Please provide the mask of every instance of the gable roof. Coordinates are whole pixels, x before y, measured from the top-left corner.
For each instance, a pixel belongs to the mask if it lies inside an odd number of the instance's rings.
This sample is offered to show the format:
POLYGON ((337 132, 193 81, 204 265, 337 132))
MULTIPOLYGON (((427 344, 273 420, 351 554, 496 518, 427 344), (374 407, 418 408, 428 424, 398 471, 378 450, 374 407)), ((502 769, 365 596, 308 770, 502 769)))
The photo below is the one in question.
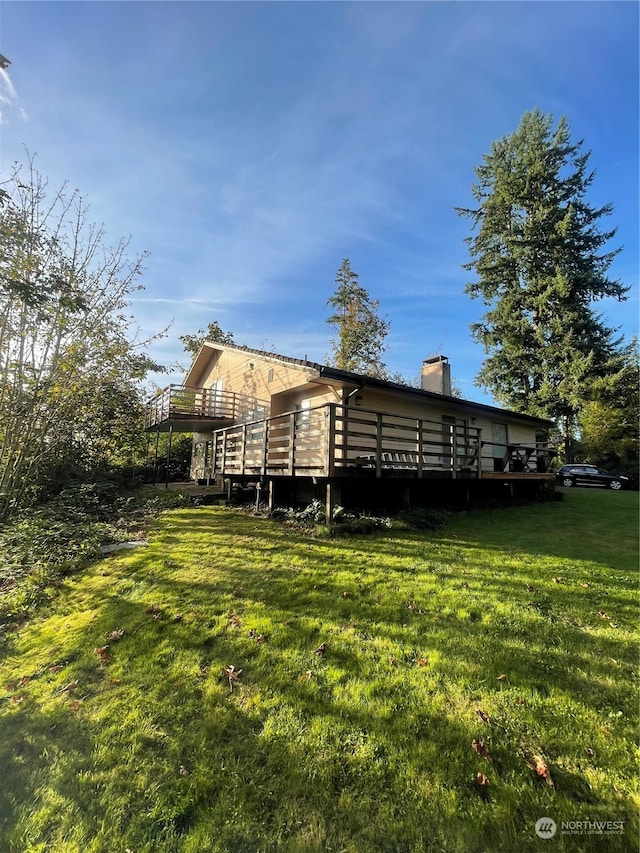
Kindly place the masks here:
POLYGON ((305 359, 298 359, 248 347, 205 341, 195 357, 185 379, 185 385, 189 384, 188 380, 191 375, 198 376, 209 361, 211 349, 222 351, 233 351, 255 355, 266 360, 300 367, 310 372, 309 380, 330 383, 336 382, 357 387, 370 387, 439 402, 446 400, 448 406, 496 416, 501 415, 546 428, 554 425, 554 421, 490 405, 455 397, 450 397, 431 391, 395 382, 342 370, 305 359))

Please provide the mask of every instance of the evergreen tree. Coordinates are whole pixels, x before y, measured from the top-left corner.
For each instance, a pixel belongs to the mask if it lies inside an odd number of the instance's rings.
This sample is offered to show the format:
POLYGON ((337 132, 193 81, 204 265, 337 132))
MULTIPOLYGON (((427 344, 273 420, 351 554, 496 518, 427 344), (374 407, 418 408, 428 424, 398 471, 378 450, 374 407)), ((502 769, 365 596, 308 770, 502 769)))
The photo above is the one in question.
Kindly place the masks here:
POLYGON ((594 301, 607 297, 624 299, 627 288, 607 277, 608 270, 619 249, 605 249, 617 229, 600 230, 599 221, 613 212, 611 206, 593 207, 585 198, 596 174, 587 170, 589 152, 582 152, 582 141, 573 144, 566 118, 561 118, 554 130, 552 115, 545 116, 537 109, 524 115, 517 130, 494 144, 475 171, 479 181, 471 187, 477 208, 456 210, 471 220, 475 235, 466 239, 472 259, 464 268, 475 271, 477 279, 467 285, 466 292, 473 298, 482 298, 487 309, 481 321, 471 326, 473 337, 482 344, 487 355, 476 383, 490 390, 499 402, 515 410, 556 419, 568 443, 575 430, 576 418, 592 380, 607 374, 618 341, 613 340, 614 332, 593 309, 594 301))
POLYGON ((359 282, 358 275, 351 268, 349 259, 344 258, 335 280, 337 287, 332 297, 326 302, 335 312, 327 319, 326 323, 336 329, 337 337, 331 341, 333 350, 332 366, 342 370, 385 379, 387 376, 387 368, 381 359, 386 347, 384 341, 391 325, 378 316, 379 300, 372 300, 366 289, 359 282))

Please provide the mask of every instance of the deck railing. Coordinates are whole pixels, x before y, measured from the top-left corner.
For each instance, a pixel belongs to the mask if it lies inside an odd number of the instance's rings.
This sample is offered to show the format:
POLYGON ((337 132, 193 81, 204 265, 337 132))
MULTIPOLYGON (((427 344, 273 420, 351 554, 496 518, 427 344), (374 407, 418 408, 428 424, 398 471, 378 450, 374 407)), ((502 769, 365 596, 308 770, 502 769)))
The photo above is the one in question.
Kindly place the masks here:
POLYGON ((482 476, 484 472, 507 471, 546 471, 551 457, 546 445, 500 445, 496 451, 491 442, 483 442, 480 428, 462 424, 451 424, 331 403, 308 409, 299 410, 218 430, 213 433, 212 459, 214 472, 229 476, 311 476, 332 477, 348 468, 373 469, 376 477, 388 476, 391 471, 405 471, 419 477, 429 472, 441 472, 448 476, 482 476))
POLYGON ((158 393, 146 404, 145 425, 147 429, 169 421, 226 420, 238 420, 258 407, 259 401, 245 395, 214 388, 200 388, 171 384, 158 393))

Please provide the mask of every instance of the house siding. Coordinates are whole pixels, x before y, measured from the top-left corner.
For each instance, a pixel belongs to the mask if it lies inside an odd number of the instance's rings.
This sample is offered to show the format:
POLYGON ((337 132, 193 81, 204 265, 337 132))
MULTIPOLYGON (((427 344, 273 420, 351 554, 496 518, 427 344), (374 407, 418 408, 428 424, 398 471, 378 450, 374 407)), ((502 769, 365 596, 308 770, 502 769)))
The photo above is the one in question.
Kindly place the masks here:
POLYGON ((214 387, 217 382, 221 382, 223 390, 237 392, 260 401, 269 402, 272 396, 305 383, 312 376, 317 375, 317 371, 312 368, 286 363, 273 359, 262 357, 251 352, 228 350, 221 351, 212 349, 210 362, 203 372, 200 380, 203 387, 214 387))

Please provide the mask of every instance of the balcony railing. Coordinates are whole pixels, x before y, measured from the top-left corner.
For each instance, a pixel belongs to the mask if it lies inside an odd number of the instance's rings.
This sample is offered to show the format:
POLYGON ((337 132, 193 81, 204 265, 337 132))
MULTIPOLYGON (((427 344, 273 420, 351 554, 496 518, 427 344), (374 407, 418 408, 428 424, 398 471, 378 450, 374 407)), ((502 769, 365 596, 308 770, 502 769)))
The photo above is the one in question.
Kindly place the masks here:
POLYGON ((215 422, 231 422, 243 419, 249 414, 260 410, 265 411, 264 404, 245 395, 214 388, 198 388, 172 384, 161 391, 147 403, 145 417, 145 429, 157 428, 164 424, 174 423, 178 425, 182 424, 189 428, 194 428, 201 424, 209 424, 215 426, 215 422))
POLYGON ((213 433, 212 460, 213 472, 228 476, 315 476, 328 477, 369 472, 373 476, 465 476, 478 477, 508 473, 522 476, 546 473, 554 453, 546 444, 519 444, 499 445, 483 441, 481 429, 461 424, 453 424, 344 406, 333 403, 220 429, 213 433))

